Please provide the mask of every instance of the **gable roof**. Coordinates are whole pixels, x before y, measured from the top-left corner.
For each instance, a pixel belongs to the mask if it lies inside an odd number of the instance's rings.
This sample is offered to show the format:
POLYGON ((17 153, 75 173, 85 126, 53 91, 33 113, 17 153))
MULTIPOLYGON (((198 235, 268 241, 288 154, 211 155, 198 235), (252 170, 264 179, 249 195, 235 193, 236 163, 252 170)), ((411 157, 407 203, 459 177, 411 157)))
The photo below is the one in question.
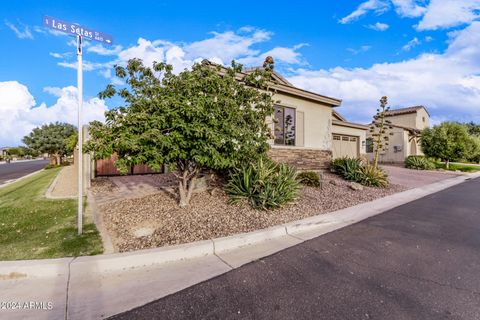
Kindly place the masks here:
POLYGON ((424 106, 420 105, 419 106, 415 106, 403 108, 393 109, 390 110, 385 112, 385 116, 393 116, 407 114, 413 113, 417 113, 418 110, 423 109, 426 111, 429 116, 430 116, 429 112, 428 111, 424 106))
MULTIPOLYGON (((322 103, 328 106, 332 107, 336 107, 341 104, 342 100, 335 98, 322 95, 296 87, 278 73, 274 71, 273 74, 273 82, 270 87, 275 91, 296 96, 313 101, 322 103)), ((258 68, 250 68, 238 73, 237 79, 241 80, 244 76, 258 68)), ((218 64, 212 62, 208 60, 204 59, 202 63, 207 65, 224 67, 218 64)))
POLYGON ((342 121, 346 121, 346 118, 345 118, 339 114, 339 113, 334 110, 332 110, 332 116, 337 120, 342 121))
MULTIPOLYGON (((283 85, 293 86, 293 84, 291 83, 285 78, 280 74, 274 70, 273 69, 272 75, 273 79, 278 83, 285 84, 283 85)), ((261 67, 254 67, 250 68, 247 68, 242 71, 247 74, 251 73, 254 71, 260 68, 261 67)))

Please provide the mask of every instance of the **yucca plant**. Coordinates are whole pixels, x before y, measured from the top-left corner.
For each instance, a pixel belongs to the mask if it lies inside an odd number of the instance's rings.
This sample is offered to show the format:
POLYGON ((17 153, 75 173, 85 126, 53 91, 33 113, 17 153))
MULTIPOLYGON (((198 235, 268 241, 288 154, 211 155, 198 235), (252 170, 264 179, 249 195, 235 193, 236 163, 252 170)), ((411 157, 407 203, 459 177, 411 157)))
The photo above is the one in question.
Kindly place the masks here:
POLYGON ((298 196, 299 184, 297 180, 297 173, 295 169, 285 164, 278 164, 269 159, 260 159, 257 162, 243 165, 231 173, 231 176, 226 188, 227 193, 229 194, 233 203, 246 199, 253 208, 267 210, 265 209, 277 208, 289 203, 294 202, 298 196))
POLYGON ((367 164, 362 166, 358 169, 359 177, 357 181, 363 185, 373 187, 388 187, 388 174, 382 169, 373 165, 367 164))
POLYGON ((345 179, 351 181, 358 181, 358 170, 362 165, 363 163, 361 159, 345 157, 341 157, 332 161, 331 166, 332 170, 336 173, 341 176, 345 179))

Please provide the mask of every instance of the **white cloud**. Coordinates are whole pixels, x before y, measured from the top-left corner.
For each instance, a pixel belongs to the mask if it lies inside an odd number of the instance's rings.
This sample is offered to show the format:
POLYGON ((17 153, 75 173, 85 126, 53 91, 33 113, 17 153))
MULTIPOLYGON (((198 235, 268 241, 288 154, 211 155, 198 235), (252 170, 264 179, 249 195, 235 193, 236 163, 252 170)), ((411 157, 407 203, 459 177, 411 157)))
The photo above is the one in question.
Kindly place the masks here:
MULTIPOLYGON (((0 119, 2 119, 2 130, 0 130, 0 146, 14 146, 21 143, 21 139, 31 131, 35 127, 43 124, 57 121, 70 123, 76 125, 77 119, 77 92, 76 88, 71 86, 62 88, 48 87, 43 90, 57 97, 56 103, 48 107, 44 102, 37 106, 34 98, 29 91, 27 87, 16 81, 7 81, 5 82, 0 82, 0 119)), ((84 101, 83 111, 84 123, 87 123, 93 120, 104 120, 104 112, 108 109, 104 101, 98 98, 91 98, 84 101)))
POLYGON ((143 60, 144 64, 151 67, 154 61, 159 62, 163 61, 165 59, 164 52, 164 48, 162 47, 155 46, 155 44, 148 40, 141 38, 139 38, 136 46, 131 47, 122 51, 118 55, 120 61, 126 62, 133 58, 139 58, 143 60))
POLYGON ((479 13, 480 7, 480 0, 457 0, 453 1, 449 0, 431 0, 422 19, 416 28, 419 30, 433 30, 458 26, 464 24, 469 24, 480 17, 479 13))
POLYGON ((389 25, 385 23, 382 23, 378 22, 372 25, 368 25, 367 27, 373 30, 380 31, 386 31, 389 27, 389 25))
MULTIPOLYGON (((82 67, 83 71, 87 71, 102 70, 113 67, 114 63, 114 61, 111 62, 101 63, 92 62, 87 60, 83 60, 82 63, 82 67)), ((58 62, 58 65, 67 68, 74 69, 76 70, 78 65, 77 62, 71 62, 61 61, 63 62, 58 62)))
POLYGON ((351 52, 353 55, 357 55, 357 54, 369 51, 372 47, 369 45, 364 45, 359 48, 360 49, 347 48, 347 51, 351 52))
POLYGON ((338 21, 341 23, 346 24, 357 20, 361 17, 367 14, 368 12, 373 11, 377 14, 381 14, 387 11, 390 7, 388 2, 384 0, 367 0, 359 5, 356 10, 351 13, 338 21))
POLYGON ((229 64, 233 60, 249 66, 256 66, 262 64, 267 55, 273 56, 276 62, 292 65, 293 64, 301 65, 306 63, 299 50, 308 44, 302 43, 289 47, 275 47, 269 50, 264 51, 252 48, 255 45, 270 40, 272 33, 267 31, 248 26, 240 28, 237 32, 229 31, 221 33, 213 32, 212 37, 202 40, 189 43, 174 44, 174 43, 162 40, 156 40, 152 41, 141 38, 138 40, 137 45, 124 49, 118 53, 118 60, 115 62, 125 64, 130 58, 139 58, 143 60, 145 65, 151 66, 154 61, 172 64, 176 73, 190 67, 194 63, 206 59, 219 64, 229 64))
POLYGON ((15 25, 7 21, 5 21, 5 25, 12 30, 19 39, 32 39, 34 38, 32 33, 31 32, 29 27, 25 25, 20 23, 20 26, 18 27, 15 25), (22 30, 19 29, 24 29, 22 30))
POLYGON ((470 26, 459 32, 442 54, 423 54, 415 58, 395 63, 384 63, 376 64, 369 68, 360 68, 348 69, 340 67, 327 70, 312 70, 298 69, 293 76, 287 79, 293 83, 305 89, 343 99, 343 106, 338 110, 352 120, 362 122, 369 122, 377 107, 380 96, 387 95, 392 106, 426 105, 437 118, 464 121, 471 120, 480 122, 480 58, 480 46, 480 22, 475 22, 470 26))
POLYGON ((58 58, 63 58, 63 55, 59 53, 51 52, 50 51, 49 55, 55 58, 60 59, 58 58))
POLYGON ((121 51, 123 46, 117 45, 112 48, 107 48, 100 44, 96 44, 87 48, 87 52, 90 52, 105 56, 118 55, 121 51))
MULTIPOLYGON (((362 3, 350 14, 339 20, 339 23, 346 24, 357 20, 370 12, 374 12, 378 15, 387 12, 393 7, 395 11, 400 17, 415 18, 421 18, 419 22, 415 27, 418 31, 428 30, 445 29, 471 23, 480 18, 480 0, 431 0, 428 2, 425 0, 367 0, 362 3)), ((369 25, 368 27, 375 29, 375 25, 369 25)))
POLYGON ((409 51, 413 48, 421 44, 421 41, 416 37, 415 37, 402 47, 403 52, 404 51, 409 51))
POLYGON ((410 18, 423 16, 422 15, 426 12, 427 9, 423 6, 419 5, 416 0, 392 0, 392 2, 395 7, 395 11, 402 17, 410 17, 410 18))
POLYGON ((258 55, 260 51, 250 48, 255 44, 267 41, 271 38, 272 33, 264 30, 248 28, 251 31, 242 30, 242 32, 238 33, 231 31, 221 33, 213 32, 213 37, 205 40, 197 41, 187 45, 184 49, 185 50, 187 59, 212 59, 214 58, 228 65, 233 59, 258 55))

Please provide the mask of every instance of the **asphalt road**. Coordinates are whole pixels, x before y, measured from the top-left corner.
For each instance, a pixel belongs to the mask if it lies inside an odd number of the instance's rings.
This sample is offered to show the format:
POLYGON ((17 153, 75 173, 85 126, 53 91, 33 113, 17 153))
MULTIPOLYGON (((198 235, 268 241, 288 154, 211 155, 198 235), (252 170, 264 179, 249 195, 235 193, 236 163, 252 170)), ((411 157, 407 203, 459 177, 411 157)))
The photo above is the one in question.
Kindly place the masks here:
POLYGON ((117 315, 113 319, 389 319, 480 319, 480 179, 476 179, 399 207, 351 226, 300 244, 169 296, 123 314, 117 315))
POLYGON ((15 162, 0 164, 0 185, 10 180, 17 179, 23 176, 41 169, 46 166, 49 162, 49 160, 45 160, 41 160, 25 161, 15 162))

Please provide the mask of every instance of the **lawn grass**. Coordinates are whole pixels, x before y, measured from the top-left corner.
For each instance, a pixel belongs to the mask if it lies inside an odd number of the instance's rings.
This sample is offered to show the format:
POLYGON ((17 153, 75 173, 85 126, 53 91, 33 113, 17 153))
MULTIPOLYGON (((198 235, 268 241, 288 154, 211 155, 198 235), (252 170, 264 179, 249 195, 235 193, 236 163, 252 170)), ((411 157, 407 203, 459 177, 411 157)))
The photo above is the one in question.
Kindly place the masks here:
MULTIPOLYGON (((480 167, 478 166, 477 166, 466 164, 451 163, 449 164, 449 168, 448 170, 453 171, 460 170, 458 171, 467 172, 475 172, 480 171, 480 167)), ((445 163, 443 162, 436 162, 436 164, 435 164, 437 169, 443 169, 447 170, 445 166, 445 163)))
POLYGON ((103 252, 101 239, 95 225, 89 221, 84 221, 83 235, 77 236, 76 218, 77 201, 73 199, 58 200, 46 199, 44 195, 46 190, 61 168, 56 168, 42 171, 30 177, 15 183, 0 190, 0 260, 11 260, 51 258, 99 254, 103 252))

